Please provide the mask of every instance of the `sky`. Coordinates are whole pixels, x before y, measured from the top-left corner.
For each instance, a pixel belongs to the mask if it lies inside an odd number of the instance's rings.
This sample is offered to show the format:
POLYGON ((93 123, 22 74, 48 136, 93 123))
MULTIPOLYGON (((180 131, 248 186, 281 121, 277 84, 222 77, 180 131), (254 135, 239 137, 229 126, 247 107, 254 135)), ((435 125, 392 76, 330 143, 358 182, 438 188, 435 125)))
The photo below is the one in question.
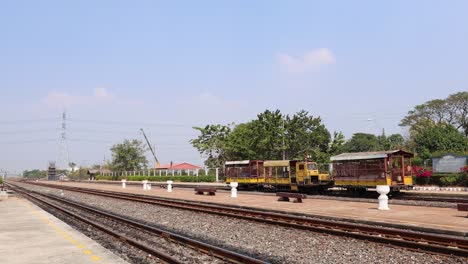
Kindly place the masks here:
POLYGON ((48 160, 63 160, 60 147, 62 112, 66 111, 66 136, 70 160, 81 166, 89 166, 111 159, 110 147, 126 138, 144 139, 139 131, 142 127, 154 145, 160 162, 188 162, 201 165, 204 158, 187 142, 198 134, 191 127, 217 123, 223 124, 247 122, 266 109, 279 109, 286 114, 293 114, 303 109, 315 116, 320 116, 330 132, 341 131, 348 138, 358 132, 379 134, 406 133, 398 124, 405 114, 416 105, 435 98, 444 98, 453 93, 468 90, 468 1, 274 1, 187 1, 105 1, 40 1, 2 0, 0 4, 0 169, 19 172, 26 169, 46 169, 48 160))

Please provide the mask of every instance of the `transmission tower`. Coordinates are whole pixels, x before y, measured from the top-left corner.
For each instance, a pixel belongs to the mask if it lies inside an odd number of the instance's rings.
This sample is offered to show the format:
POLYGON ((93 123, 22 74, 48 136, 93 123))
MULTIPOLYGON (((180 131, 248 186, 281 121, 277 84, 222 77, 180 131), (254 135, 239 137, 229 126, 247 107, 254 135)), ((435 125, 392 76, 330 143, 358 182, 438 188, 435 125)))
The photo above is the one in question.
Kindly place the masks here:
POLYGON ((69 167, 70 160, 69 153, 68 144, 66 134, 66 112, 64 111, 62 115, 62 122, 60 139, 59 144, 59 155, 57 160, 58 162, 57 167, 62 168, 60 169, 65 169, 69 167))

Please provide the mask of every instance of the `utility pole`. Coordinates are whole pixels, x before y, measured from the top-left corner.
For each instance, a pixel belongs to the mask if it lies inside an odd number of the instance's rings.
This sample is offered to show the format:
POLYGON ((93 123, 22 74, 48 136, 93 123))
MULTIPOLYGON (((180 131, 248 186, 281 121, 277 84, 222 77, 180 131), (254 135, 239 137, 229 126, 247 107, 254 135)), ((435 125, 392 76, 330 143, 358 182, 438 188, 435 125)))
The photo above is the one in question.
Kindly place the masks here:
POLYGON ((285 126, 284 117, 282 114, 282 158, 283 160, 287 159, 285 157, 285 138, 284 140, 285 130, 284 132, 285 126))
POLYGON ((64 111, 62 115, 61 136, 60 135, 59 148, 58 167, 63 166, 62 169, 66 169, 69 165, 70 161, 68 144, 66 134, 66 112, 64 111))

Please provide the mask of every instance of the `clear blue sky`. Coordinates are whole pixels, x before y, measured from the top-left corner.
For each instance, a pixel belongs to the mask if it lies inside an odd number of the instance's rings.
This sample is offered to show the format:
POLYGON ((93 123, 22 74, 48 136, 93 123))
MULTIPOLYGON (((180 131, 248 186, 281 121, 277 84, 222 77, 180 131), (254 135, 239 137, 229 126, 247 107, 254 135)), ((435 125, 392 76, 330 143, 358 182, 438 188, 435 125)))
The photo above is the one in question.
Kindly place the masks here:
POLYGON ((0 113, 0 169, 20 170, 30 168, 45 168, 47 161, 56 159, 57 154, 61 112, 66 108, 69 120, 67 129, 71 159, 80 165, 90 165, 110 157, 109 147, 124 138, 141 138, 137 131, 142 127, 157 146, 158 156, 163 162, 184 161, 201 164, 201 158, 187 142, 195 134, 190 126, 211 123, 245 122, 266 109, 279 109, 286 114, 305 109, 315 116, 321 116, 330 131, 341 131, 348 137, 357 132, 378 133, 383 127, 387 133, 405 133, 398 125, 399 121, 413 106, 434 98, 443 98, 452 93, 468 90, 468 1, 132 1, 0 1, 0 90, 2 109, 0 113))

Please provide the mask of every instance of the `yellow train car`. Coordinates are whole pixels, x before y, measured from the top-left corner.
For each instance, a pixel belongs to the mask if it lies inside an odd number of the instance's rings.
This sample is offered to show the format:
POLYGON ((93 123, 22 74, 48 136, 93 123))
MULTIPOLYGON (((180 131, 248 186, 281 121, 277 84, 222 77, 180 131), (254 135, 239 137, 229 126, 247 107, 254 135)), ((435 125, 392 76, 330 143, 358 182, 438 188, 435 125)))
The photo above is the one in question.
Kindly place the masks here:
POLYGON ((240 188, 255 188, 261 190, 270 190, 274 191, 278 190, 297 191, 306 192, 310 190, 321 190, 330 185, 330 178, 328 174, 320 174, 316 162, 292 160, 269 160, 265 161, 253 160, 246 160, 244 161, 227 161, 225 167, 226 183, 238 182, 240 188))

